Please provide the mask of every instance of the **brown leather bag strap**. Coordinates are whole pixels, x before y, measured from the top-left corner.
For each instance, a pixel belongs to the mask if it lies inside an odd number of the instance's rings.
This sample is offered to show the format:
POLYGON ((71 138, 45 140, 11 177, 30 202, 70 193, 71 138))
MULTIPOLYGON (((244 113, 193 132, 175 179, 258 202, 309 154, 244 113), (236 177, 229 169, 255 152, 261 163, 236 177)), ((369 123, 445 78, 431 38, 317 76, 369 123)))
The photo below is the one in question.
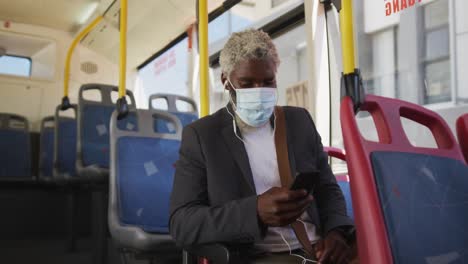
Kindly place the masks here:
POLYGON ((281 183, 283 187, 288 187, 292 185, 293 179, 291 175, 288 150, 287 143, 286 124, 284 112, 280 106, 276 106, 275 109, 275 136, 274 134, 275 143, 277 158, 279 172, 281 183))
MULTIPOLYGON (((289 156, 287 144, 286 121, 284 111, 282 107, 276 105, 275 110, 275 136, 274 134, 278 166, 281 183, 283 187, 289 188, 293 182, 293 178, 291 172, 289 160, 289 156)), ((307 255, 311 257, 315 255, 312 245, 308 237, 304 223, 297 221, 293 223, 292 222, 291 226, 298 240, 302 246, 307 255)))
POLYGON ((302 246, 304 251, 307 255, 309 257, 315 257, 315 252, 308 236, 304 223, 303 223, 299 221, 294 221, 291 225, 292 228, 296 236, 296 237, 302 246))

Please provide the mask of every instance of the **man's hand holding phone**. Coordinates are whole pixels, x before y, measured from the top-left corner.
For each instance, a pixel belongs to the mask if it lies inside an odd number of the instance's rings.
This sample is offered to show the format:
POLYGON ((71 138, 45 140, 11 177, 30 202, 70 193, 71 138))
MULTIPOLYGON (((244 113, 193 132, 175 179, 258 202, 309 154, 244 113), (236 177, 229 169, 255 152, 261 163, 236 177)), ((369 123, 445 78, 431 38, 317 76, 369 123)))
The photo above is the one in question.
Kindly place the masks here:
POLYGON ((285 226, 293 222, 302 215, 313 199, 312 193, 314 186, 314 182, 317 178, 317 172, 313 172, 309 173, 302 173, 296 176, 293 183, 289 189, 284 187, 274 187, 257 197, 257 211, 260 221, 267 226, 285 226))
POLYGON ((257 211, 260 221, 267 226, 285 226, 293 222, 302 215, 302 214, 309 205, 313 198, 312 196, 308 194, 306 190, 293 190, 283 187, 274 187, 257 197, 257 211))

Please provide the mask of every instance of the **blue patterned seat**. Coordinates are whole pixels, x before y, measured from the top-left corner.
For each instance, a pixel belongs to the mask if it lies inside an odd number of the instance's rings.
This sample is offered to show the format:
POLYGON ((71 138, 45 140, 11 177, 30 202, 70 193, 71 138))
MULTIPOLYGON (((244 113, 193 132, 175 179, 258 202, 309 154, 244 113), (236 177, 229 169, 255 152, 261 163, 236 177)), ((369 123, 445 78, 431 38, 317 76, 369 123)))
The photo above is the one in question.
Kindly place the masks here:
POLYGON ((468 230, 466 226, 468 222, 468 166, 457 160, 429 155, 397 152, 373 152, 371 156, 377 188, 385 219, 389 239, 395 263, 412 263, 416 264, 437 263, 468 263, 468 230))
MULTIPOLYGON (((118 91, 118 87, 98 84, 87 84, 80 87, 78 110, 78 144, 77 169, 79 175, 92 180, 103 181, 107 180, 108 176, 109 162, 109 148, 110 132, 109 125, 111 116, 116 107, 112 99, 111 94, 118 91), (101 96, 101 100, 97 101, 85 100, 84 93, 91 90, 98 91, 101 96)), ((120 128, 124 130, 132 131, 136 129, 135 121, 130 118, 118 123, 120 128)), ((131 92, 127 90, 127 94, 130 98, 129 106, 132 110, 135 108, 134 98, 131 92)))
POLYGON ((54 149, 54 145, 55 123, 54 116, 50 116, 44 118, 41 123, 40 142, 39 170, 39 175, 42 180, 47 180, 52 178, 53 170, 54 149))
POLYGON ((109 222, 111 234, 121 247, 142 251, 163 251, 167 249, 175 249, 175 244, 168 233, 169 211, 169 200, 173 185, 174 165, 178 157, 182 126, 178 118, 164 111, 148 110, 138 110, 129 114, 138 120, 137 131, 127 131, 119 129, 115 112, 111 122, 111 165, 109 222), (171 123, 172 133, 158 131, 158 123, 167 129, 167 123, 171 123))
POLYGON ((197 120, 198 118, 198 114, 194 113, 175 112, 174 112, 169 112, 171 113, 178 117, 181 122, 183 126, 185 126, 197 120))
POLYGON ((174 165, 178 157, 178 152, 180 144, 179 140, 166 139, 140 138, 124 137, 117 142, 118 156, 118 174, 117 172, 119 195, 120 200, 119 207, 121 224, 139 226, 146 232, 155 233, 168 233, 168 224, 169 198, 173 183, 174 165))
POLYGON ((352 199, 350 187, 349 179, 348 175, 337 175, 337 178, 345 178, 345 180, 342 180, 338 179, 337 182, 344 196, 346 204, 347 214, 350 218, 354 219, 354 213, 352 203, 352 199))
POLYGON ((110 117, 115 108, 114 106, 100 105, 85 105, 83 108, 83 127, 81 140, 82 148, 82 160, 84 166, 96 165, 103 168, 108 168, 109 164, 109 125, 110 117))
POLYGON ((158 109, 154 107, 153 102, 155 100, 162 99, 167 102, 167 111, 172 114, 178 117, 181 122, 183 126, 185 126, 197 120, 198 118, 198 112, 197 107, 195 101, 190 98, 184 96, 169 94, 154 94, 149 97, 149 109, 156 110, 161 110, 163 109, 158 109), (178 101, 184 102, 190 106, 191 110, 180 109, 176 106, 178 101))
POLYGON ((25 118, 18 115, 5 113, 0 113, 0 180, 5 180, 10 179, 14 180, 18 179, 31 178, 31 155, 30 136, 28 126, 28 122, 25 118))
MULTIPOLYGON (((61 108, 60 104, 56 109, 55 115, 56 125, 56 136, 54 144, 55 153, 54 160, 54 177, 58 180, 70 179, 76 177, 77 131, 77 121, 76 117, 69 117, 61 116, 61 108)), ((76 116, 76 112, 77 106, 72 104, 71 108, 76 116)))

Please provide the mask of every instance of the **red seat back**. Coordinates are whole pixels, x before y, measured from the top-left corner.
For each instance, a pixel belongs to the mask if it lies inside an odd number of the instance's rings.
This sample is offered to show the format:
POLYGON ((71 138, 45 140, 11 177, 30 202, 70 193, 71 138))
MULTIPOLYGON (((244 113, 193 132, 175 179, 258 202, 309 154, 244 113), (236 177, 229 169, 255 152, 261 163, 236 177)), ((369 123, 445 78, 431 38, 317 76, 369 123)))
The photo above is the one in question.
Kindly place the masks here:
POLYGON ((456 124, 457 128, 457 133, 459 142, 465 158, 465 159, 468 164, 468 113, 459 117, 456 124))
POLYGON ((359 248, 359 255, 361 263, 377 263, 382 264, 393 263, 393 259, 383 214, 371 159, 371 153, 376 152, 409 153, 420 154, 427 154, 437 157, 443 157, 463 162, 463 157, 453 135, 444 120, 437 114, 418 105, 399 100, 370 95, 369 94, 360 109, 370 113, 377 129, 379 142, 366 140, 361 134, 356 121, 351 98, 345 97, 341 103, 341 124, 347 158, 348 170, 350 176, 351 190, 353 194, 353 205, 359 248), (427 127, 433 133, 438 148, 425 148, 412 146, 404 131, 401 121, 401 116, 427 127))

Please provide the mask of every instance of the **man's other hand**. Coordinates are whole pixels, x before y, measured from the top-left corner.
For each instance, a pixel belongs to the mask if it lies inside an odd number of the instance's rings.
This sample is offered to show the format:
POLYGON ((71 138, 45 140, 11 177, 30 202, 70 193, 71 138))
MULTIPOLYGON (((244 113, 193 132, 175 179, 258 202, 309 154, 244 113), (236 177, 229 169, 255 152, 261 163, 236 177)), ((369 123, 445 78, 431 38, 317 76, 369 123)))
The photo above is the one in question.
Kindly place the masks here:
POLYGON ((313 197, 304 190, 289 190, 288 188, 280 187, 273 187, 257 197, 257 211, 260 221, 267 226, 284 226, 290 224, 300 217, 313 199, 313 197))
POLYGON ((341 233, 337 231, 330 231, 325 238, 317 242, 315 246, 316 256, 320 263, 346 264, 349 263, 351 254, 351 248, 347 244, 345 239, 341 233))

